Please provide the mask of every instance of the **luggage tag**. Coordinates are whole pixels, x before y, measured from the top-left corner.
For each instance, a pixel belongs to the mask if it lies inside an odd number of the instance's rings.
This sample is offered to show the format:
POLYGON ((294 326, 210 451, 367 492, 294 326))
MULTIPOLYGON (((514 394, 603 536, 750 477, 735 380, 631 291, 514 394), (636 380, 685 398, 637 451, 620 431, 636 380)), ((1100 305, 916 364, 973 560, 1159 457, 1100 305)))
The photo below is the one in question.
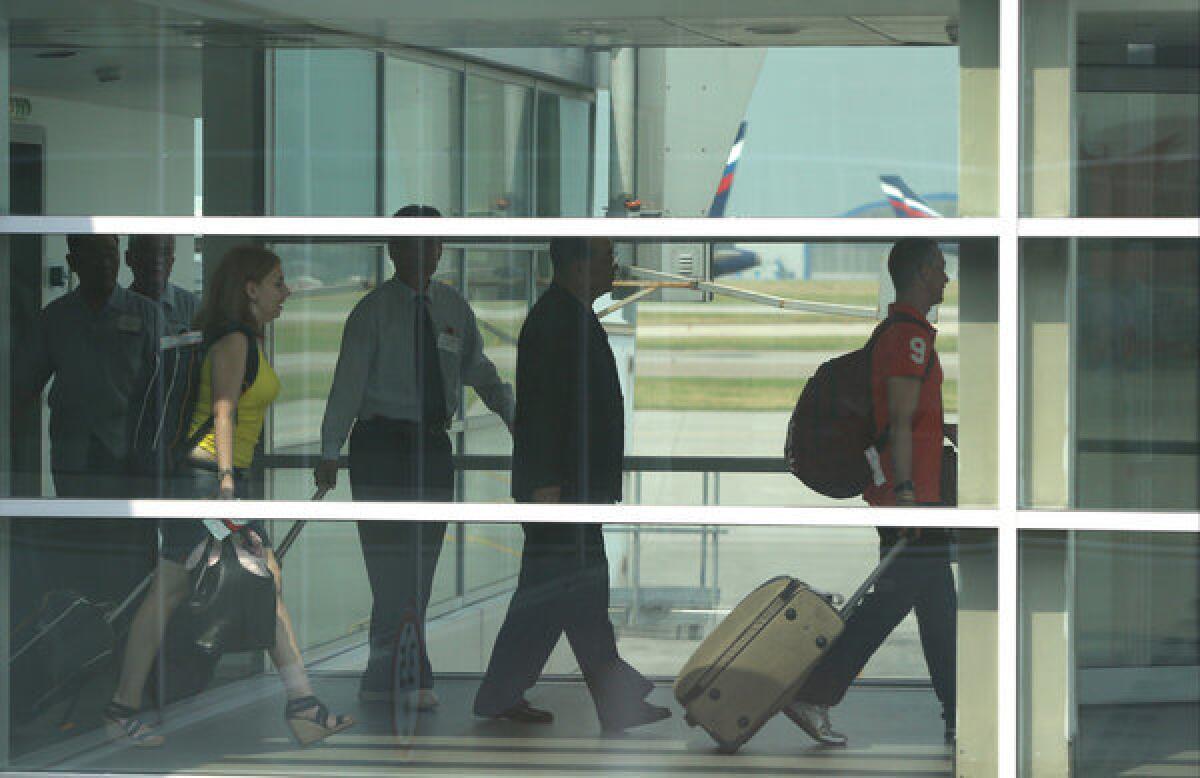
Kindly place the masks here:
POLYGON ((873 445, 866 449, 864 453, 871 471, 874 486, 878 487, 886 484, 886 477, 883 470, 878 450, 873 445))

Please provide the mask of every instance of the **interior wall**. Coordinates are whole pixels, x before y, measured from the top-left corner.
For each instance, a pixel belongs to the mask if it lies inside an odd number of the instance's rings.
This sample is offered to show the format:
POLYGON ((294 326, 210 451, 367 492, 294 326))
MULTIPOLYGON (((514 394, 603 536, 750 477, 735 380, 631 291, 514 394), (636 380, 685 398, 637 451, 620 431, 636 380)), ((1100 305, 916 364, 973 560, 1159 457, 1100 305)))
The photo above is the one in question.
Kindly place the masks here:
MULTIPOLYGON (((49 215, 192 215, 194 204, 194 121, 192 117, 31 94, 17 89, 13 94, 30 99, 33 109, 27 122, 45 129, 45 212, 49 215)), ((195 288, 192 238, 182 236, 177 241, 177 260, 172 279, 185 288, 195 288)), ((64 235, 47 236, 43 245, 48 264, 65 265, 66 243, 64 235)), ((63 293, 63 289, 45 289, 43 303, 63 293)), ((126 285, 131 279, 124 267, 119 282, 126 285)))

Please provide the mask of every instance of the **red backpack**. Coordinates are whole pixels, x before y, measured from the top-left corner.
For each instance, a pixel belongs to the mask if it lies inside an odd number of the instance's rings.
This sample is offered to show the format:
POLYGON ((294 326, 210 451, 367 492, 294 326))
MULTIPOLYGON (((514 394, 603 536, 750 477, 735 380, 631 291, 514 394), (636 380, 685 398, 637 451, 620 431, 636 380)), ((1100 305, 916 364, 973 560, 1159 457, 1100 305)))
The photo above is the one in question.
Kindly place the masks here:
POLYGON ((832 498, 847 498, 861 495, 871 480, 871 470, 866 453, 870 446, 882 451, 884 440, 875 428, 871 380, 871 356, 875 343, 886 327, 899 322, 911 322, 926 327, 918 318, 902 313, 893 313, 878 325, 863 347, 823 363, 805 385, 790 418, 785 446, 785 458, 792 473, 814 491, 832 498))

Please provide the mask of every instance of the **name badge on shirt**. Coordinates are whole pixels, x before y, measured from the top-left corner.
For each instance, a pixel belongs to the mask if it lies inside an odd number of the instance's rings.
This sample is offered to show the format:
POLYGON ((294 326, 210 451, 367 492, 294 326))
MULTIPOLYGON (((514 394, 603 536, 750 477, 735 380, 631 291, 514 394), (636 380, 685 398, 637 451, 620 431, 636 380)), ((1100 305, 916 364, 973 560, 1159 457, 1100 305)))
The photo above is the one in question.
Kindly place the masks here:
POLYGON ((117 317, 116 326, 119 333, 126 334, 138 334, 142 332, 143 327, 143 323, 140 317, 130 314, 125 314, 117 317))
POLYGON ((440 333, 437 342, 438 349, 452 353, 457 354, 461 353, 462 347, 462 337, 449 331, 440 333))

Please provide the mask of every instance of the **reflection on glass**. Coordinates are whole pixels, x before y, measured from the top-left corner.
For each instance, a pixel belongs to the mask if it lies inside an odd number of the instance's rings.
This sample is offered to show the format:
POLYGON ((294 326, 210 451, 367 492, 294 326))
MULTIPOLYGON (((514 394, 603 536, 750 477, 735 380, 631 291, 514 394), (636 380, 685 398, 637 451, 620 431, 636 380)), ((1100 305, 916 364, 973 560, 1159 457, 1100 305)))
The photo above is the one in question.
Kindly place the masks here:
POLYGON ((1111 532, 1022 532, 1021 537, 1021 681, 1023 690, 1021 712, 1022 776, 1053 773, 1073 762, 1075 774, 1101 776, 1195 772, 1200 735, 1200 626, 1197 621, 1197 572, 1200 568, 1200 537, 1195 533, 1111 532), (1047 726, 1051 720, 1066 722, 1066 729, 1047 726))
POLYGON ((531 132, 533 113, 532 95, 528 88, 471 75, 467 80, 466 157, 467 170, 466 216, 528 216, 532 213, 530 168, 531 132))
POLYGON ((445 69, 389 57, 385 59, 384 134, 384 169, 385 187, 382 211, 388 215, 410 202, 435 206, 446 216, 461 216, 462 161, 462 82, 460 74, 445 69))
POLYGON ((583 100, 572 99, 547 92, 540 92, 538 96, 537 136, 535 149, 536 167, 537 204, 536 215, 542 217, 562 216, 567 217, 589 216, 591 132, 591 105, 583 100))
POLYGON ((282 216, 318 215, 323 216, 361 216, 377 214, 377 117, 376 56, 371 52, 348 50, 300 50, 279 50, 274 56, 274 70, 273 213, 282 216))
MULTIPOLYGON (((356 531, 349 522, 308 522, 283 557, 284 595, 312 685, 319 696, 360 720, 350 735, 330 738, 327 765, 349 770, 362 752, 391 764, 397 750, 434 736, 454 754, 469 746, 481 771, 513 761, 507 723, 464 741, 454 723, 467 714, 491 652, 522 552, 522 533, 516 525, 451 526, 438 566, 425 636, 442 709, 437 713, 406 711, 399 705, 357 699, 361 675, 368 667, 367 623, 371 599, 356 531), (455 567, 454 550, 460 530, 466 551, 463 571, 455 567)), ((607 525, 609 615, 623 656, 641 671, 671 679, 732 608, 773 575, 793 576, 822 591, 848 596, 879 562, 879 538, 871 528, 838 528, 654 526, 607 525)), ((125 770, 246 774, 283 764, 295 774, 309 774, 281 716, 285 698, 277 675, 265 670, 256 653, 226 652, 213 674, 166 703, 151 717, 166 744, 151 750, 106 747, 99 707, 112 687, 114 669, 104 661, 89 669, 70 664, 85 655, 83 641, 76 641, 79 652, 59 654, 61 667, 19 678, 0 693, 12 719, 11 752, 23 769, 125 770), (73 669, 78 686, 50 698, 43 693, 73 669), (76 690, 84 692, 78 707, 70 704, 76 690)), ((857 748, 904 744, 898 763, 922 769, 949 770, 952 750, 943 743, 937 698, 922 682, 929 676, 916 622, 908 618, 890 635, 862 672, 872 685, 855 684, 831 713, 836 728, 849 734, 857 748)), ((30 522, 8 522, 14 571, 6 571, 14 628, 9 634, 24 669, 33 657, 18 650, 38 635, 37 616, 63 595, 45 599, 46 592, 76 591, 83 610, 101 615, 114 606, 99 598, 105 575, 92 565, 61 566, 66 548, 47 544, 30 522)), ((555 726, 538 732, 550 742, 586 738, 603 745, 587 686, 567 654, 554 653, 545 672, 565 677, 530 689, 529 700, 557 714, 555 726)), ((761 730, 751 745, 759 757, 809 759, 810 742, 783 718, 761 730)), ((715 753, 707 735, 697 728, 685 734, 689 750, 719 773, 731 757, 715 753)), ((159 683, 173 684, 189 660, 178 644, 168 642, 159 683)), ((678 721, 632 730, 648 744, 678 742, 678 721)), ((644 772, 665 766, 660 748, 639 751, 635 767, 644 772)), ((668 681, 658 681, 648 695, 652 702, 677 708, 668 681)), ((278 521, 269 530, 278 545, 295 523, 278 521)), ((96 546, 72 548, 78 563, 97 557, 96 546)), ((600 744, 589 757, 593 766, 609 758, 609 748, 600 744)), ((965 697, 963 715, 990 715, 965 697)), ((831 751, 821 757, 826 769, 842 757, 831 751)), ((396 686, 400 703, 408 700, 406 687, 396 686)), ((541 753, 521 757, 541 766, 541 753)), ((154 527, 152 518, 126 521, 154 527)))
MULTIPOLYGON (((284 313, 271 329, 272 352, 281 383, 281 390, 275 406, 265 450, 274 454, 309 453, 319 444, 321 422, 332 381, 346 318, 357 302, 383 279, 379 278, 381 246, 361 243, 335 245, 301 242, 276 246, 293 292, 284 313)), ((309 493, 279 493, 276 498, 306 498, 309 493)))
MULTIPOLYGON (((721 459, 707 463, 668 463, 671 472, 651 472, 663 464, 632 462, 628 502, 653 504, 832 504, 781 474, 782 439, 789 414, 806 380, 820 363, 863 345, 890 290, 879 279, 887 244, 741 244, 735 249, 754 256, 758 265, 720 275, 716 281, 754 299, 667 288, 604 317, 625 398, 629 454, 635 457, 751 458, 752 463, 727 469, 721 459), (847 305, 853 314, 780 309, 778 296, 799 303, 847 305), (763 489, 734 486, 761 477, 763 489)), ((280 256, 290 295, 279 319, 268 326, 263 346, 281 383, 264 432, 262 466, 272 473, 263 492, 271 499, 308 499, 312 482, 277 474, 313 467, 304 457, 319 454, 321 429, 350 311, 396 272, 379 240, 276 239, 270 246, 280 256)), ((531 301, 548 287, 548 259, 541 241, 508 243, 467 242, 444 245, 435 280, 463 293, 479 330, 483 353, 504 383, 515 381, 516 343, 531 301)), ((465 385, 453 404, 462 409, 450 434, 459 454, 508 457, 512 435, 472 385, 465 385)), ((17 485, 28 493, 52 495, 51 468, 43 465, 39 451, 49 451, 52 438, 39 430, 47 410, 46 399, 21 404, 20 424, 10 431, 17 485)), ((959 414, 959 282, 954 280, 937 312, 938 346, 946 376, 943 391, 948 421, 954 422, 959 414)), ((201 279, 205 258, 240 239, 179 237, 169 280, 184 293, 201 279)), ((465 478, 455 486, 458 498, 470 502, 508 501, 508 489, 472 476, 479 465, 495 473, 496 464, 468 461, 460 463, 465 478)), ((62 289, 21 286, 13 328, 37 311, 41 296, 61 297, 62 289)), ((53 278, 55 264, 23 251, 17 259, 35 269, 40 280, 53 278)), ((639 259, 673 255, 681 244, 642 245, 639 259)), ((67 253, 63 237, 48 236, 46 246, 67 253)), ((325 499, 346 499, 345 471, 338 488, 325 499)), ((958 262, 949 246, 949 274, 956 277, 958 262)), ((596 304, 600 308, 625 302, 607 295, 596 304)), ((128 285, 133 277, 123 265, 117 283, 128 285)), ((108 493, 94 489, 84 496, 97 497, 108 493)), ((28 343, 18 340, 17 358, 28 343)), ((116 489, 119 479, 101 478, 116 489)), ((402 333, 391 342, 409 343, 402 333)))
POLYGON ((1078 507, 1108 510, 1197 510, 1200 506, 1200 419, 1195 399, 1200 391, 1200 352, 1197 335, 1200 330, 1200 276, 1196 241, 1081 241, 1078 266, 1078 348, 1076 354, 1076 491, 1078 507))
POLYGON ((1102 8, 1091 2, 1070 6, 1046 0, 1023 5, 1023 114, 1024 120, 1022 212, 1032 216, 1129 217, 1188 217, 1200 214, 1200 110, 1196 97, 1197 31, 1200 27, 1200 12, 1192 1, 1178 0, 1162 3, 1149 15, 1137 8, 1102 8))

